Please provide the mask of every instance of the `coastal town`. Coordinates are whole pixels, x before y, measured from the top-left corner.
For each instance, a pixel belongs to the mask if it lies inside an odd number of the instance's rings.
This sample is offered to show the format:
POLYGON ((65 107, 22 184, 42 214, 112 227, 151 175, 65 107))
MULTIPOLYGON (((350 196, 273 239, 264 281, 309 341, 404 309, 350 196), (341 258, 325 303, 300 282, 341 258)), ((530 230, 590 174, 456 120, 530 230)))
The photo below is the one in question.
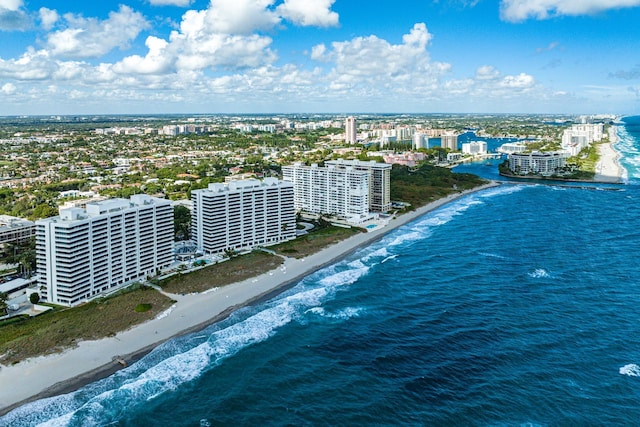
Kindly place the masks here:
POLYGON ((17 385, 0 393, 0 407, 5 409, 86 372, 121 363, 174 336, 212 322, 229 311, 281 289, 401 225, 460 196, 500 183, 456 172, 456 165, 495 159, 501 175, 510 180, 537 179, 621 183, 624 178, 613 147, 617 140, 615 116, 359 115, 313 115, 219 116, 16 117, 0 119, 0 237, 4 253, 0 289, 0 338, 0 379, 17 385), (80 334, 71 346, 54 346, 22 359, 16 349, 33 337, 19 329, 39 319, 63 314, 114 298, 132 298, 127 289, 145 294, 132 310, 142 315, 136 322, 91 340, 80 334), (179 286, 191 274, 217 275, 213 269, 229 267, 237 259, 257 253, 273 258, 263 267, 220 286, 200 287, 196 292, 179 286), (325 233, 331 237, 307 253, 299 252, 303 239, 325 233), (164 298, 151 304, 150 292, 164 298))

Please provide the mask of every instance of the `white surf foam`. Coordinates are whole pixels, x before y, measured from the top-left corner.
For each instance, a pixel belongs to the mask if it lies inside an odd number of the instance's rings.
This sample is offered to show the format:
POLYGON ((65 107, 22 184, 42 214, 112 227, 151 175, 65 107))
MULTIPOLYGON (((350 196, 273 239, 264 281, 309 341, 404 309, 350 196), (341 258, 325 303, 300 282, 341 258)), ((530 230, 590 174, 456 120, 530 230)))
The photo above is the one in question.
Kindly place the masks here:
MULTIPOLYGON (((302 291, 275 301, 271 305, 242 321, 212 332, 207 341, 187 350, 161 360, 140 373, 131 372, 135 376, 118 383, 111 384, 111 388, 100 392, 83 403, 82 398, 74 399, 74 395, 82 394, 82 390, 65 396, 60 396, 35 402, 24 406, 9 414, 7 420, 16 420, 10 425, 41 425, 49 427, 66 425, 81 419, 83 425, 101 425, 115 419, 135 405, 154 398, 167 391, 176 389, 181 385, 197 378, 205 372, 241 350, 251 345, 268 339, 280 328, 310 310, 319 309, 332 287, 323 287, 302 291)), ((337 285, 344 283, 356 277, 345 275, 349 271, 336 274, 331 283, 337 285)))
POLYGON ((323 286, 336 286, 349 285, 354 283, 360 278, 364 276, 369 270, 371 268, 363 265, 363 267, 350 269, 332 274, 321 279, 319 283, 323 286))
POLYGON ((635 377, 640 377, 640 367, 636 364, 627 364, 619 369, 619 374, 624 375, 635 377))
POLYGON ((529 276, 533 278, 546 278, 551 277, 550 274, 544 269, 541 268, 537 269, 532 272, 528 273, 529 276))
POLYGON ((394 254, 394 255, 389 256, 385 258, 381 261, 381 264, 384 263, 389 260, 394 259, 398 257, 398 254, 394 254))
POLYGON ((506 260, 508 258, 504 256, 496 254, 483 252, 479 252, 478 254, 489 258, 494 258, 506 260))
POLYGON ((384 247, 379 248, 374 251, 363 256, 361 259, 364 262, 366 262, 373 258, 383 258, 387 256, 388 256, 388 252, 386 246, 382 246, 384 247))

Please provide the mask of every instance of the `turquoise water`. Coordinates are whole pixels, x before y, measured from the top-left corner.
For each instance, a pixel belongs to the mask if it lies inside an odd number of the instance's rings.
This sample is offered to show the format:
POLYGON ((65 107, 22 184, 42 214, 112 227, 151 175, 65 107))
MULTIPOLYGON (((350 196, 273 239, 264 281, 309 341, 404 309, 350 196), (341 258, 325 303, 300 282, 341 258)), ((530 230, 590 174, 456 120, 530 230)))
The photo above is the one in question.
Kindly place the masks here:
MULTIPOLYGON (((505 185, 461 198, 393 232, 341 262, 313 274, 273 301, 241 310, 227 320, 198 333, 168 342, 131 367, 74 393, 28 404, 0 419, 0 425, 224 426, 229 425, 420 425, 489 426, 638 425, 640 418, 640 339, 638 317, 640 302, 640 268, 635 258, 640 242, 640 119, 629 118, 619 144, 629 183, 612 191, 533 185, 505 185)), ((493 169, 482 164, 469 166, 490 175, 493 169)))

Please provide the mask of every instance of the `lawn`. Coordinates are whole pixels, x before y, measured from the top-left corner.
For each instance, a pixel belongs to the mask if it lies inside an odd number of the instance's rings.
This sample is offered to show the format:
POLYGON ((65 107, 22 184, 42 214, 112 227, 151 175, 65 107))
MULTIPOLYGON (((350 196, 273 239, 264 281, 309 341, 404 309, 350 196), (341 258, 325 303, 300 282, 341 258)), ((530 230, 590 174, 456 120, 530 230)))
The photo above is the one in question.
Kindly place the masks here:
POLYGON ((177 275, 162 281, 159 284, 164 290, 171 293, 184 294, 196 292, 202 292, 211 288, 223 286, 257 276, 261 274, 276 268, 284 261, 281 257, 258 251, 254 251, 250 253, 234 257, 227 261, 221 262, 190 273, 177 275))
POLYGON ((144 287, 131 290, 126 290, 116 296, 96 300, 77 307, 47 312, 37 317, 0 326, 0 363, 7 365, 14 364, 27 358, 59 352, 76 345, 78 341, 99 339, 114 335, 135 325, 151 319, 172 305, 173 301, 155 290, 144 287), (138 305, 151 306, 148 310, 141 312, 135 310, 138 305))
POLYGON ((285 256, 297 258, 303 258, 319 251, 333 244, 346 239, 363 231, 357 228, 346 228, 334 226, 327 226, 323 228, 315 228, 311 233, 299 237, 294 240, 281 243, 268 248, 275 251, 275 252, 285 256))

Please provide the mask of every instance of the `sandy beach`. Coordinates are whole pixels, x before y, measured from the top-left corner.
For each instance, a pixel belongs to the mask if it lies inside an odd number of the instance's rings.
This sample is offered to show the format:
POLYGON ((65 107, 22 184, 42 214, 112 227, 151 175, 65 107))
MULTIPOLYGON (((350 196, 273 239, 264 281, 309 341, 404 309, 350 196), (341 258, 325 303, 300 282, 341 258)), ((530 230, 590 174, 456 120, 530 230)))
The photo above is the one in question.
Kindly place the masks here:
POLYGON ((609 142, 600 144, 599 149, 600 159, 596 165, 595 170, 596 173, 594 179, 595 181, 617 183, 621 182, 623 177, 623 170, 618 161, 620 155, 615 151, 614 146, 618 139, 615 126, 611 126, 609 129, 609 142))
POLYGON ((260 276, 198 294, 170 296, 177 301, 171 308, 154 319, 111 337, 95 341, 80 342, 77 347, 58 354, 30 359, 13 366, 0 366, 0 415, 29 401, 45 397, 69 392, 122 368, 118 360, 131 363, 161 343, 173 337, 198 330, 229 315, 235 309, 273 296, 315 271, 339 260, 359 248, 367 245, 393 230, 431 211, 464 195, 498 185, 494 182, 477 188, 445 197, 416 210, 396 217, 386 226, 367 233, 362 233, 340 242, 304 259, 287 258, 282 266, 260 276))

